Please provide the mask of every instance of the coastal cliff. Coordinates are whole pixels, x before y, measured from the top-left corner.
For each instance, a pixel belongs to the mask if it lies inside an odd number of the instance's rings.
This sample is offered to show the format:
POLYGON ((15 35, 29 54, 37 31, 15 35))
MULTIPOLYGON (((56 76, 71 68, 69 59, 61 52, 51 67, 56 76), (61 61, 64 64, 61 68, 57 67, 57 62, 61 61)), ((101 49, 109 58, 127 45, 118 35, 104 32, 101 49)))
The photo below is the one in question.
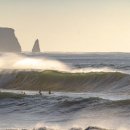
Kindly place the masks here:
POLYGON ((21 47, 18 41, 16 36, 15 35, 15 30, 11 28, 1 28, 0 26, 0 52, 21 52, 21 47))

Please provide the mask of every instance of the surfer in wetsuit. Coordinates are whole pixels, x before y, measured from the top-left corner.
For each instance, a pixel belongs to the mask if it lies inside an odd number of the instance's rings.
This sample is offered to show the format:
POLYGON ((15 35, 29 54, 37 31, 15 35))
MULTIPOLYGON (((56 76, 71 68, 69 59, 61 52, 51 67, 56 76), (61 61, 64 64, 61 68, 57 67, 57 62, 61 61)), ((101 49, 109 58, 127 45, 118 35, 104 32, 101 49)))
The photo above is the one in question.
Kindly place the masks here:
POLYGON ((42 95, 41 90, 39 90, 39 95, 42 95))
POLYGON ((25 92, 21 92, 22 95, 25 95, 25 92))
POLYGON ((50 88, 48 93, 51 94, 51 91, 50 88))

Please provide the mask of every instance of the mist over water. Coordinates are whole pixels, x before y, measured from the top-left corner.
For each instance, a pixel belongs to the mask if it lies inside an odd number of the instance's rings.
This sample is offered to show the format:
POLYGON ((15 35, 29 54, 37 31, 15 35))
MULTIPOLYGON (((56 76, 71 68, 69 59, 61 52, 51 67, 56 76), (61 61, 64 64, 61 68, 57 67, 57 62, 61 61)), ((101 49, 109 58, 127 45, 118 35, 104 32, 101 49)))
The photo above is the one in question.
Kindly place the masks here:
POLYGON ((5 69, 9 69, 12 70, 10 69, 14 70, 12 69, 25 70, 50 70, 65 71, 70 69, 64 64, 58 61, 49 59, 42 57, 44 58, 35 58, 18 54, 10 53, 5 53, 7 54, 2 54, 0 57, 0 68, 1 70, 5 69))
POLYGON ((96 72, 119 72, 128 73, 130 72, 124 72, 126 71, 115 69, 117 68, 112 68, 108 66, 93 67, 89 66, 77 68, 77 67, 66 63, 59 60, 55 59, 51 57, 37 56, 32 56, 19 54, 13 53, 4 53, 0 55, 0 70, 5 70, 3 69, 12 70, 33 70, 37 71, 52 70, 67 72, 74 73, 79 73, 96 72))

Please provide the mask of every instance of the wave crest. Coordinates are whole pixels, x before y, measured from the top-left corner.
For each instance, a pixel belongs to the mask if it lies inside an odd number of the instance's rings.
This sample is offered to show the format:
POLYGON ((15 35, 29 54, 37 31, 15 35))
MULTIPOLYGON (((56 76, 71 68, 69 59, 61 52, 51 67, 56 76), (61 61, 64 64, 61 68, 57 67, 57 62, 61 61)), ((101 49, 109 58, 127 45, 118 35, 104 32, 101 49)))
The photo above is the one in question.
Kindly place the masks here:
POLYGON ((65 72, 51 71, 48 70, 40 72, 34 71, 18 71, 20 72, 15 71, 11 73, 8 73, 0 74, 0 87, 2 88, 26 90, 38 90, 40 89, 44 91, 48 91, 50 89, 53 91, 58 91, 85 92, 83 91, 90 92, 108 91, 112 91, 126 92, 126 93, 130 92, 129 85, 130 87, 130 77, 129 75, 117 72, 100 72, 80 73, 69 73, 65 72))

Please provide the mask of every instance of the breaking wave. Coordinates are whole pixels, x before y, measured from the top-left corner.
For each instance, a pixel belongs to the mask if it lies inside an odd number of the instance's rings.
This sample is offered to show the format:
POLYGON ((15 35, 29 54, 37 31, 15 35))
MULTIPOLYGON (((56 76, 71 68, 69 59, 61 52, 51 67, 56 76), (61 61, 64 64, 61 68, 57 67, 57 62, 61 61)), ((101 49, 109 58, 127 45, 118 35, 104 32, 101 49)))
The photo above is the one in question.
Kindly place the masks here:
POLYGON ((27 71, 32 70, 39 71, 50 70, 61 71, 71 73, 81 73, 98 72, 115 72, 128 73, 129 75, 129 72, 117 69, 112 68, 109 66, 94 67, 94 66, 85 67, 81 68, 75 67, 73 65, 69 65, 64 63, 59 60, 53 59, 55 58, 46 57, 43 55, 39 56, 35 55, 32 56, 19 53, 20 54, 14 53, 0 53, 0 69, 1 71, 6 70, 10 71, 15 70, 25 70, 27 71))
POLYGON ((63 71, 68 70, 70 69, 66 66, 68 65, 63 64, 63 63, 56 60, 49 59, 44 57, 40 58, 42 57, 31 57, 20 54, 12 53, 5 53, 0 55, 0 70, 17 70, 15 69, 20 70, 38 70, 36 71, 45 70, 54 70, 63 71))
POLYGON ((19 129, 24 127, 30 130, 73 130, 104 130, 108 129, 123 130, 129 130, 130 126, 129 120, 130 120, 130 80, 129 65, 129 61, 127 58, 125 61, 120 59, 116 61, 111 58, 111 60, 107 62, 108 58, 104 59, 100 59, 100 57, 94 59, 93 60, 91 56, 86 59, 66 59, 56 60, 52 58, 45 57, 43 53, 42 56, 35 56, 20 54, 4 53, 6 54, 0 54, 0 118, 0 127, 5 128, 10 127, 14 128, 18 127, 19 129), (45 124, 52 124, 50 125, 41 125, 37 122, 45 122, 45 124), (78 66, 80 65, 80 61, 83 62, 84 67, 78 66), (42 96, 37 92, 42 89, 42 96), (71 64, 63 64, 62 60, 66 62, 71 64), (53 94, 47 94, 50 89, 53 94), (26 91, 24 90, 37 90, 35 91, 26 91), (60 127, 55 126, 57 123, 60 127), (98 126, 96 127, 88 127, 90 126, 98 126), (78 125, 75 128, 75 124, 78 125), (25 91, 25 95, 23 92, 25 91), (122 124, 122 120, 124 121, 122 124))
POLYGON ((129 93, 130 91, 130 75, 117 72, 100 72, 80 73, 71 73, 54 71, 48 70, 45 71, 39 71, 41 72, 35 71, 14 71, 9 73, 5 71, 3 71, 5 72, 0 74, 0 88, 12 89, 27 90, 38 90, 40 89, 44 91, 48 91, 50 89, 53 91, 58 91, 85 92, 83 91, 90 92, 99 92, 103 91, 108 92, 124 92, 129 93))

